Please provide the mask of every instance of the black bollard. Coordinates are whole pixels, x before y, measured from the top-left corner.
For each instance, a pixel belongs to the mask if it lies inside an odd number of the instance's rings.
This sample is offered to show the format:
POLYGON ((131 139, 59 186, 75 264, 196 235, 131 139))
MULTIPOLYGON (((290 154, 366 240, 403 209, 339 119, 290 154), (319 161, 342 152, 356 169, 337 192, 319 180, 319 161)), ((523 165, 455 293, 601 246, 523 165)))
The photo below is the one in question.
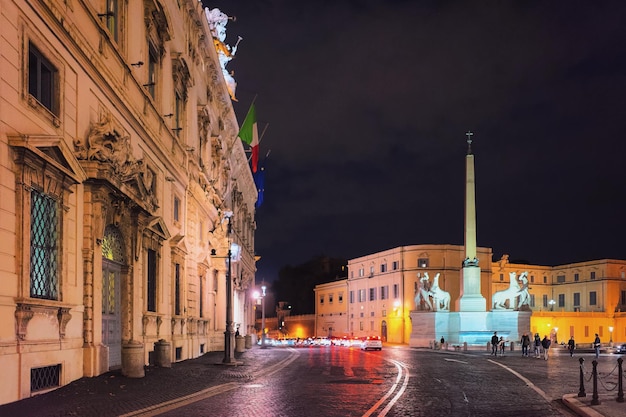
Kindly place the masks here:
POLYGON ((617 359, 618 365, 618 376, 619 374, 618 381, 618 391, 617 402, 624 402, 624 397, 622 381, 622 376, 623 378, 622 371, 622 364, 623 360, 621 357, 617 359))
POLYGON ((580 372, 579 370, 580 378, 580 385, 578 395, 578 397, 586 397, 586 394, 584 384, 584 375, 583 368, 584 358, 580 357, 579 359, 580 367, 579 365, 580 372))
POLYGON ((592 368, 593 386, 593 392, 591 404, 594 405, 599 405, 600 403, 598 394, 597 383, 597 364, 598 364, 597 360, 593 360, 592 362, 593 370, 592 368))

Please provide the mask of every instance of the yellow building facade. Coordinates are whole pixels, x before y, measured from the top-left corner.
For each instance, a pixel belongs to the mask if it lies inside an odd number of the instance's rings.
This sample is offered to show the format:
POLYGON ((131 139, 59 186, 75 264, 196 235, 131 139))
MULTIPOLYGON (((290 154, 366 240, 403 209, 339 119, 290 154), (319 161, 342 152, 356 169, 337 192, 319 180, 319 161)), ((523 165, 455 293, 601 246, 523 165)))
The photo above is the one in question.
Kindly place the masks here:
MULTIPOLYGON (((420 288, 421 279, 428 275, 430 284, 439 273, 438 286, 450 293, 451 301, 449 311, 458 311, 455 301, 459 299, 461 272, 464 252, 462 246, 446 245, 411 245, 392 249, 353 259, 348 261, 348 278, 316 286, 316 336, 357 337, 378 336, 391 343, 408 344, 412 327, 410 311, 436 311, 424 303, 423 298, 416 304, 416 294, 420 288), (346 294, 339 303, 338 294, 346 294)), ((523 273, 527 273, 532 332, 547 335, 559 343, 566 342, 572 335, 578 344, 590 344, 597 332, 604 343, 626 341, 626 317, 623 312, 626 308, 626 261, 616 260, 589 261, 551 267, 525 264, 510 263, 507 255, 492 263, 492 251, 488 248, 477 248, 481 271, 481 291, 487 302, 487 312, 501 308, 492 299, 493 295, 510 287, 511 273, 516 279, 523 273)))
POLYGON ((239 129, 207 15, 198 0, 161 1, 88 0, 84 1, 12 0, 0 2, 0 75, 0 364, 4 377, 0 383, 0 405, 53 389, 85 376, 95 376, 116 368, 131 377, 142 377, 145 364, 165 365, 226 347, 227 305, 233 306, 232 321, 242 335, 254 331, 254 307, 249 293, 254 284, 254 242, 256 189, 243 146, 237 137, 239 129))

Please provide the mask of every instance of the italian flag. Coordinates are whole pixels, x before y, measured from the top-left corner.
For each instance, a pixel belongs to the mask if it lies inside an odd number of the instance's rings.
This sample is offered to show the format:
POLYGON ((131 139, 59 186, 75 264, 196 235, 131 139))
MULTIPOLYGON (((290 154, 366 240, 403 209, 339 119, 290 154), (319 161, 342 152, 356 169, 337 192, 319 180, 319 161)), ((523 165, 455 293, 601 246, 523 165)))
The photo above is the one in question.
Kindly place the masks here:
POLYGON ((255 173, 257 170, 258 161, 259 141, 255 106, 253 102, 248 112, 240 129, 239 136, 242 141, 251 147, 252 152, 251 159, 252 172, 255 173))

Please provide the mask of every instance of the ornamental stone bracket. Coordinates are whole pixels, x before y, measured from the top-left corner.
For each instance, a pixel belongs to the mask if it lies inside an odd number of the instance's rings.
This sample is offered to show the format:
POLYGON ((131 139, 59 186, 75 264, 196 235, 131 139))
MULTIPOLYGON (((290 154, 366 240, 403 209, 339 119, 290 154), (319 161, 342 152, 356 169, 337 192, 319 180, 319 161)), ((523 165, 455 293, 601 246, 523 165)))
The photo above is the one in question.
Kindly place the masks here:
POLYGON ((55 316, 58 322, 59 338, 63 339, 65 337, 67 325, 73 316, 70 314, 71 308, 69 307, 62 307, 39 305, 24 303, 17 303, 15 312, 16 326, 16 335, 18 340, 22 341, 26 340, 27 330, 29 323, 36 313, 48 316, 55 316))
POLYGON ((70 308, 62 307, 58 309, 57 317, 59 325, 59 333, 61 338, 64 338, 65 336, 66 331, 66 327, 68 323, 72 317, 70 313, 70 308))
POLYGON ((33 311, 31 306, 23 304, 17 304, 15 313, 16 323, 16 328, 17 338, 22 341, 25 340, 27 328, 29 322, 34 315, 34 311, 33 311))

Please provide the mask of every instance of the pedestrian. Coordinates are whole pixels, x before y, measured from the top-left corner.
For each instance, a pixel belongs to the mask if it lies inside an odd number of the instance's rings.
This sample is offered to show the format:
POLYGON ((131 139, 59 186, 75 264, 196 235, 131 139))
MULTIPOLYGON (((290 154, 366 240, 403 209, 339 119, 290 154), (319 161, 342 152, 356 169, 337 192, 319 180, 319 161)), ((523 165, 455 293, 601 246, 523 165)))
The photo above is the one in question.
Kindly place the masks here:
POLYGON ((539 358, 540 357, 541 343, 541 339, 538 333, 536 333, 534 337, 534 350, 535 358, 539 358))
POLYGON ((548 351, 550 347, 551 341, 551 340, 547 338, 547 335, 544 335, 544 337, 541 342, 541 345, 543 349, 544 353, 544 360, 548 361, 548 351))
POLYGON ((596 360, 599 356, 599 354, 601 346, 601 341, 598 334, 596 332, 593 345, 595 350, 595 354, 596 360))
POLYGON ((505 343, 506 343, 502 336, 501 338, 500 336, 498 344, 500 352, 500 356, 504 356, 505 347, 505 343))
POLYGON ((491 355, 497 356, 498 350, 498 346, 499 340, 497 334, 497 332, 494 332, 493 336, 491 338, 491 343, 492 351, 491 355))
POLYGON ((528 334, 526 333, 525 332, 522 336, 520 343, 522 347, 522 355, 528 358, 529 354, 530 338, 528 334))
POLYGON ((440 340, 441 346, 441 348, 442 350, 445 346, 445 340, 443 336, 442 336, 440 340))
POLYGON ((573 355, 573 354, 575 347, 575 341, 573 336, 571 336, 569 341, 568 342, 568 348, 571 358, 573 355))

